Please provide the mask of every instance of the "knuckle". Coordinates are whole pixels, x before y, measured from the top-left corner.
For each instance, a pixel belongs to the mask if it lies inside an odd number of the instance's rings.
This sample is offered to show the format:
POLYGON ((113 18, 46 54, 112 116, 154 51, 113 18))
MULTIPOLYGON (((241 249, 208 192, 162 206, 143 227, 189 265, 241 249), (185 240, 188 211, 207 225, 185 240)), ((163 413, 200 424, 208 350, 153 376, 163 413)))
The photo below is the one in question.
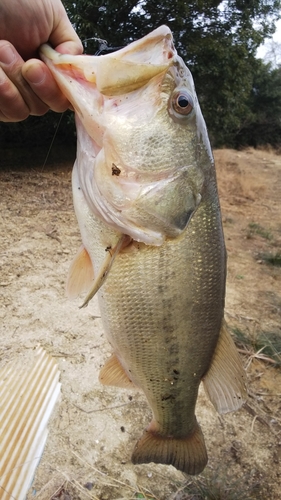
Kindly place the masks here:
POLYGON ((31 111, 30 114, 34 116, 42 116, 46 114, 48 112, 50 108, 48 106, 44 105, 40 106, 38 106, 31 111))
POLYGON ((9 110, 9 112, 4 111, 0 109, 0 121, 5 122, 19 122, 25 120, 29 115, 29 113, 25 111, 22 112, 17 109, 14 113, 13 110, 9 110))
POLYGON ((5 88, 5 86, 3 90, 0 86, 0 120, 3 121, 13 121, 13 122, 25 120, 29 115, 29 110, 25 103, 21 97, 18 92, 10 88, 5 88))
POLYGON ((18 108, 14 109, 11 108, 7 114, 6 112, 6 115, 9 121, 16 122, 22 121, 29 117, 29 113, 28 109, 24 108, 18 108))
POLYGON ((35 86, 31 85, 33 91, 44 105, 47 108, 52 110, 56 112, 63 112, 67 109, 69 105, 68 101, 59 88, 55 82, 54 83, 53 77, 48 77, 44 82, 44 84, 35 86))
POLYGON ((56 102, 52 104, 51 109, 56 112, 58 113, 62 113, 66 111, 68 109, 69 105, 69 103, 61 102, 56 102))
POLYGON ((11 82, 3 71, 0 71, 0 96, 5 95, 10 93, 11 87, 11 82))

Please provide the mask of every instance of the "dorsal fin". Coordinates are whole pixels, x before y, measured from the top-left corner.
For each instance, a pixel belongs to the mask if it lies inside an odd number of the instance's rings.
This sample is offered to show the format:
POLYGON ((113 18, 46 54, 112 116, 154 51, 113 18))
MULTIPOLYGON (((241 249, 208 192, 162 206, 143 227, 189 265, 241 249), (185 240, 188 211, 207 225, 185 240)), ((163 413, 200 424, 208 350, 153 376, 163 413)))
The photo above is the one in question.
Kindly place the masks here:
POLYGON ((93 283, 94 277, 94 273, 92 263, 89 255, 83 244, 79 249, 76 255, 72 261, 70 265, 66 285, 66 291, 67 297, 71 299, 75 298, 82 293, 88 291, 91 287, 93 283))

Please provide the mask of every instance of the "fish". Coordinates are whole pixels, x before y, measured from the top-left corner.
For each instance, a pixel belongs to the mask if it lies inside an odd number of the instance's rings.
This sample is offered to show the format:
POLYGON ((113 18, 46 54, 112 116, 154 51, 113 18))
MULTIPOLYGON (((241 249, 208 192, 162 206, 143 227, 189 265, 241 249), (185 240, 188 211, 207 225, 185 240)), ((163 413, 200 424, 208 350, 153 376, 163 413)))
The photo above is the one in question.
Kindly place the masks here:
POLYGON ((71 298, 87 291, 84 307, 97 292, 103 326, 113 353, 101 370, 100 379, 102 384, 126 388, 137 388, 143 392, 151 409, 152 419, 138 440, 132 453, 132 464, 155 462, 170 465, 187 474, 197 475, 205 468, 208 458, 204 437, 195 413, 199 387, 202 382, 209 399, 219 413, 238 410, 247 398, 245 375, 241 361, 224 319, 226 271, 226 253, 214 161, 205 122, 201 112, 191 73, 175 49, 172 34, 168 26, 161 26, 142 38, 113 53, 100 56, 59 54, 46 44, 41 47, 41 57, 48 66, 60 88, 75 110, 77 133, 77 155, 72 174, 73 200, 83 245, 71 264, 66 290, 71 298))

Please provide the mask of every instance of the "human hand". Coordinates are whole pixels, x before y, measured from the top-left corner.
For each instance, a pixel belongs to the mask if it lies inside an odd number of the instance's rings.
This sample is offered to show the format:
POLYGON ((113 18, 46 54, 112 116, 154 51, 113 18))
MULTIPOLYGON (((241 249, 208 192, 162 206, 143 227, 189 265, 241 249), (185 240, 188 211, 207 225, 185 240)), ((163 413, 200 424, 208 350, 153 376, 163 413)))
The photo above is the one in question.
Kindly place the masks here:
POLYGON ((23 120, 31 114, 39 116, 45 114, 50 108, 60 113, 69 107, 69 103, 61 92, 46 65, 41 61, 35 58, 41 44, 48 42, 61 53, 81 54, 83 50, 81 42, 71 25, 64 8, 60 0, 1 0, 0 7, 0 31, 2 40, 0 40, 0 121, 13 122, 23 120))

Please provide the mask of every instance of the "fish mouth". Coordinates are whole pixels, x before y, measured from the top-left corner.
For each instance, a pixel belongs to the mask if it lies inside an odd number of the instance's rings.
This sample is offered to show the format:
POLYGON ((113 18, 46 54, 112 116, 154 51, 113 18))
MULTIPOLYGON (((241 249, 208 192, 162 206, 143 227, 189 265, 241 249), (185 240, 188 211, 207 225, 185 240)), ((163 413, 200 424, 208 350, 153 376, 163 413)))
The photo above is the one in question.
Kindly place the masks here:
MULTIPOLYGON (((138 89, 147 83, 155 76, 166 71, 173 64, 176 53, 173 43, 173 38, 170 29, 166 26, 161 26, 148 35, 113 53, 100 56, 77 55, 61 54, 52 49, 48 44, 43 44, 40 49, 40 54, 45 63, 58 71, 64 73, 65 78, 60 79, 59 83, 65 93, 67 82, 67 72, 69 77, 74 76, 95 84, 98 91, 107 96, 113 96, 123 94, 138 89)), ((71 103, 75 106, 73 95, 68 91, 68 97, 71 103)))

